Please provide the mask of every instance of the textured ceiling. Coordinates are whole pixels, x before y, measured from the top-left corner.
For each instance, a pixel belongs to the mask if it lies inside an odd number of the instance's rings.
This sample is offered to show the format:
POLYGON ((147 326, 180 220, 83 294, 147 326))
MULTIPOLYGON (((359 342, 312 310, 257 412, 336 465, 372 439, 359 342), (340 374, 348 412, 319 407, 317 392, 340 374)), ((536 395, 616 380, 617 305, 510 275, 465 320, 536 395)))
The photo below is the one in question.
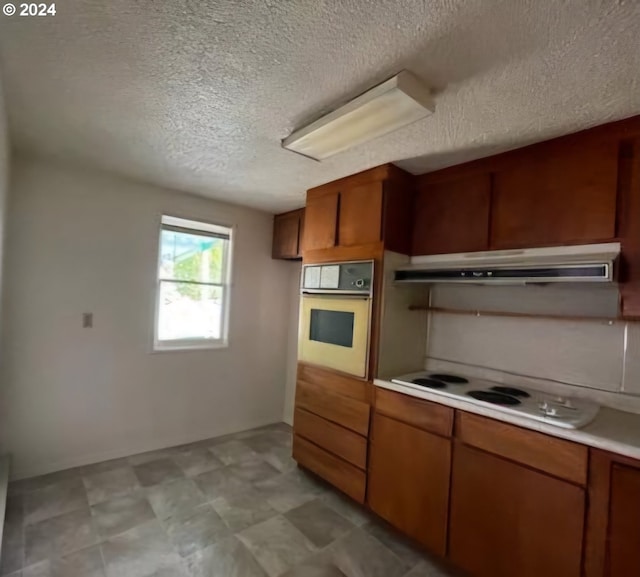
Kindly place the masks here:
POLYGON ((636 0, 427 0, 423 1, 347 0, 61 0, 55 17, 38 18, 0 17, 0 45, 12 142, 16 149, 109 170, 141 180, 276 212, 303 205, 305 189, 391 160, 414 173, 420 173, 564 133, 640 113, 640 3, 636 0), (413 71, 436 91, 436 114, 410 126, 320 163, 281 149, 279 141, 297 127, 403 68, 413 71))

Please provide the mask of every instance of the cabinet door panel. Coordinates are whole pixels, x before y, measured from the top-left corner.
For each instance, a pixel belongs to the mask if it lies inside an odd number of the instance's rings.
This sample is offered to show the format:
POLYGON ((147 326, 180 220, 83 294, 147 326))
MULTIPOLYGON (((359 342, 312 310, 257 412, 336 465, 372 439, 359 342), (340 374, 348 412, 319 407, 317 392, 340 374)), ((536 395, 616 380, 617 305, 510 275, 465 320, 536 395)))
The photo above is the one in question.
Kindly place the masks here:
POLYGON ((368 184, 343 190, 340 194, 339 225, 338 239, 341 246, 348 246, 368 244, 381 241, 382 211, 382 182, 374 182, 368 184))
POLYGON ((308 196, 305 213, 304 236, 303 247, 305 251, 319 249, 331 248, 335 246, 336 238, 339 198, 338 193, 332 193, 319 196, 308 196))
POLYGON ((607 577, 627 577, 633 575, 640 575, 640 469, 618 465, 613 465, 611 475, 611 493, 609 528, 609 557, 607 577))
POLYGON ((451 441, 375 413, 373 425, 373 440, 370 445, 370 457, 368 502, 373 511, 436 554, 443 556, 446 551, 446 539, 451 453, 451 441))
POLYGON ((585 503, 585 491, 576 486, 461 444, 457 444, 454 448, 451 496, 449 554, 454 563, 476 577, 573 577, 580 577, 585 503))
POLYGON ((622 305, 622 313, 624 317, 633 318, 640 318, 640 138, 629 142, 623 142, 620 149, 619 168, 619 197, 618 216, 619 228, 618 232, 622 243, 622 253, 620 261, 619 279, 621 283, 622 305))
POLYGON ((413 234, 413 255, 419 255, 479 251, 488 249, 489 219, 491 188, 491 176, 487 173, 439 182, 422 184, 416 198, 413 234))
POLYGON ((272 258, 277 259, 292 259, 300 257, 299 247, 300 233, 301 211, 297 211, 274 216, 272 258))
POLYGON ((518 156, 511 166, 495 172, 492 211, 491 244, 493 248, 504 248, 548 245, 609 239, 615 237, 617 173, 617 146, 611 142, 570 146, 559 143, 549 143, 527 150, 526 156, 518 156))

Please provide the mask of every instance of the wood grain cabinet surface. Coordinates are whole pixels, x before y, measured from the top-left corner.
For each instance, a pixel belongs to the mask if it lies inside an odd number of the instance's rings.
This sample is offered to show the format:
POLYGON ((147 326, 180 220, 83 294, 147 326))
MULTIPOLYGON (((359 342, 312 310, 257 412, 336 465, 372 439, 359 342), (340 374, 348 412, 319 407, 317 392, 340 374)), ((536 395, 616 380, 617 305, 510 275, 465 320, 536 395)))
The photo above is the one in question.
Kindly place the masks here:
POLYGON ((297 407, 294 414, 294 431, 301 437, 305 438, 350 463, 364 470, 367 462, 367 438, 338 425, 319 416, 297 407))
POLYGON ((606 577, 620 577, 634 575, 640 575, 640 469, 619 464, 614 464, 611 473, 611 489, 610 512, 608 543, 609 547, 606 577))
POLYGON ((619 227, 618 234, 622 242, 621 268, 620 273, 622 304, 622 315, 627 318, 640 319, 640 138, 621 142, 619 162, 619 195, 618 218, 619 227))
POLYGON ((406 254, 410 253, 411 217, 413 206, 413 181, 410 175, 392 165, 384 165, 311 189, 307 193, 305 233, 303 248, 307 262, 325 262, 340 259, 349 252, 329 249, 346 249, 358 247, 376 247, 383 242, 386 249, 406 254))
POLYGON ((586 485, 588 470, 588 448, 583 445, 469 413, 459 411, 456 420, 456 437, 467 444, 516 462, 580 485, 586 485))
POLYGON ((490 204, 491 200, 491 176, 488 172, 475 175, 459 177, 438 182, 422 182, 416 196, 414 218, 412 254, 419 255, 480 251, 489 249, 490 204))
POLYGON ((302 258, 301 246, 304 224, 304 209, 301 209, 273 216, 274 217, 272 253, 272 258, 277 259, 297 259, 302 258))
POLYGON ((337 224, 339 201, 339 192, 329 193, 330 194, 314 195, 308 195, 305 210, 305 223, 303 241, 303 251, 311 250, 326 249, 334 247, 337 241, 337 224))
POLYGON ((444 556, 446 552, 447 527, 451 458, 451 440, 419 429, 383 415, 376 413, 373 419, 367 501, 372 510, 404 533, 420 543, 433 553, 444 556))
POLYGON ((449 554, 453 563, 476 577, 580 577, 582 564, 582 544, 586 496, 583 488, 457 442, 454 447, 451 494, 449 554))
POLYGON ((340 193, 340 204, 338 226, 338 241, 341 246, 349 246, 369 244, 381 241, 382 231, 382 204, 383 200, 382 183, 380 181, 359 186, 346 188, 340 193))
POLYGON ((300 465, 319 476, 357 501, 363 503, 365 498, 367 475, 368 442, 370 415, 368 383, 361 379, 299 362, 294 417, 294 436, 293 457, 300 465))
POLYGON ((640 575, 640 461, 598 450, 592 449, 590 463, 590 485, 589 489, 590 505, 588 513, 585 546, 585 577, 624 577, 640 575))
POLYGON ((318 446, 295 434, 294 433, 293 444, 293 458, 299 463, 324 479, 359 503, 363 503, 365 498, 366 484, 366 473, 318 446))
POLYGON ((526 149, 526 153, 517 156, 511 166, 499 169, 494 174, 490 243, 491 248, 500 249, 586 242, 615 238, 616 233, 616 203, 618 156, 618 149, 615 142, 591 143, 583 145, 569 145, 562 141, 552 141, 526 149))

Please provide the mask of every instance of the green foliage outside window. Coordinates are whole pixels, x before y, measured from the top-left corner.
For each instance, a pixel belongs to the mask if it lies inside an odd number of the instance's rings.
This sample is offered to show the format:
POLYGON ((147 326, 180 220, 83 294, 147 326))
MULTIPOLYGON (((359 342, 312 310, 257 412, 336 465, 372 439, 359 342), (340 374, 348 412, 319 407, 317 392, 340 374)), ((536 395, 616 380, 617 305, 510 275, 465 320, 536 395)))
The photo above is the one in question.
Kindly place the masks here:
MULTIPOLYGON (((178 260, 174 262, 174 279, 179 280, 222 283, 222 270, 224 241, 216 239, 214 239, 211 246, 202 251, 196 252, 187 257, 178 260), (208 271, 206 265, 202 262, 208 260, 208 271)), ((193 284, 183 284, 181 283, 176 285, 178 293, 184 296, 197 300, 201 299, 201 285, 193 284)))

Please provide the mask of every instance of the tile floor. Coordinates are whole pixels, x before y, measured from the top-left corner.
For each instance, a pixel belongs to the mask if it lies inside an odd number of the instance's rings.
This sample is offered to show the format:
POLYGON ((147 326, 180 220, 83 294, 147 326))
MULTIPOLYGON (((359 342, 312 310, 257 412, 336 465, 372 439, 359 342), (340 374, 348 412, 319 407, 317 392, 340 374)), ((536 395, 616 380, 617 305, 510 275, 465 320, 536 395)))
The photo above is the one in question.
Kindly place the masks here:
POLYGON ((246 432, 11 483, 0 571, 1 576, 22 577, 274 577, 441 577, 455 574, 436 564, 362 509, 310 474, 299 469, 291 458, 291 429, 283 423, 246 432))

